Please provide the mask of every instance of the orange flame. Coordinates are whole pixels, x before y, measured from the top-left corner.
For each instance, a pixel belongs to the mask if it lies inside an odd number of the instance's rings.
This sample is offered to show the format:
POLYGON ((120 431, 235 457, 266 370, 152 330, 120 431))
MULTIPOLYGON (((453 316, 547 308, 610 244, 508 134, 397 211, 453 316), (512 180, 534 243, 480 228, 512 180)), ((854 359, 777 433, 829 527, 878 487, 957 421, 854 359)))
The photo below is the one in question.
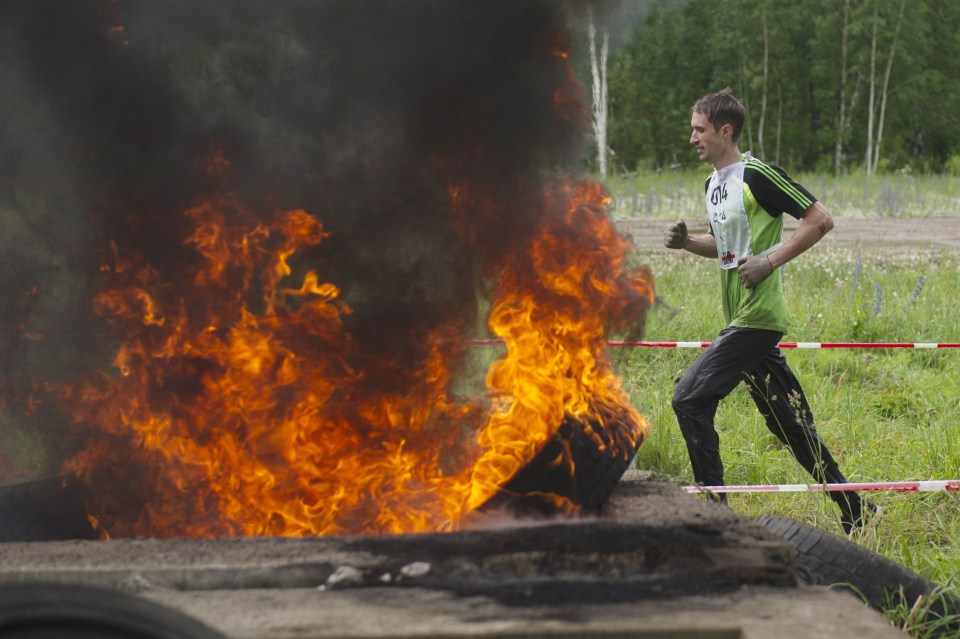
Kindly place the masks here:
MULTIPOLYGON (((495 334, 506 342, 508 355, 491 366, 486 381, 500 398, 480 439, 484 452, 473 473, 474 493, 470 506, 479 506, 535 454, 569 414, 585 424, 606 422, 612 415, 617 423, 614 454, 629 454, 646 433, 646 423, 630 404, 608 360, 603 355, 610 318, 622 317, 632 304, 647 304, 653 299, 652 277, 647 269, 627 274, 625 259, 630 244, 618 234, 602 207, 610 199, 596 180, 556 182, 548 192, 546 222, 530 248, 531 270, 503 270, 498 297, 492 307, 488 323, 495 334)), ((598 447, 608 447, 598 440, 598 447)))
MULTIPOLYGON (((111 261, 101 268, 108 282, 93 304, 121 340, 113 360, 114 370, 58 390, 87 446, 64 465, 89 487, 88 513, 105 536, 195 536, 357 534, 444 531, 461 528, 571 418, 579 421, 599 449, 620 457, 631 455, 646 435, 647 424, 630 403, 604 353, 609 332, 640 322, 654 295, 650 271, 628 267, 629 242, 618 234, 605 210, 610 198, 597 180, 570 178, 555 179, 521 206, 538 206, 539 227, 479 260, 497 277, 486 324, 505 345, 505 354, 488 367, 485 390, 466 397, 454 371, 471 335, 459 320, 430 331, 415 375, 397 389, 370 389, 371 363, 345 325, 351 311, 336 283, 303 266, 305 251, 334 240, 314 215, 302 210, 283 211, 264 224, 231 194, 220 194, 182 213, 190 229, 184 243, 197 255, 199 264, 184 290, 178 290, 144 259, 113 245, 111 261)), ((447 178, 452 227, 479 257, 504 211, 488 199, 486 186, 472 182, 467 159, 437 164, 447 178)), ((551 50, 564 86, 553 95, 557 120, 576 123, 587 117, 569 59, 559 44, 551 50)), ((221 181, 230 164, 219 154, 209 168, 221 181)))
POLYGON ((648 271, 626 271, 627 242, 617 234, 603 208, 607 197, 597 181, 565 181, 552 185, 545 194, 546 220, 525 253, 501 273, 488 325, 506 343, 506 355, 488 368, 488 401, 455 399, 451 361, 465 349, 462 329, 452 325, 431 335, 429 354, 412 389, 373 396, 360 392, 365 372, 350 365, 355 345, 341 322, 350 311, 336 286, 310 271, 296 276, 290 260, 300 251, 329 239, 318 220, 302 210, 281 213, 272 225, 247 228, 228 222, 242 206, 229 198, 204 203, 184 213, 195 228, 187 240, 206 262, 193 278, 193 289, 173 298, 164 295, 165 285, 150 266, 123 261, 106 269, 127 285, 109 288, 96 298, 96 309, 126 336, 113 361, 118 374, 84 381, 67 390, 66 401, 91 444, 65 465, 91 486, 90 514, 109 535, 204 536, 411 532, 457 529, 466 514, 483 505, 516 470, 529 461, 567 415, 601 426, 612 417, 618 423, 613 454, 628 454, 645 434, 645 421, 631 406, 603 352, 610 319, 647 306, 654 295, 648 271))

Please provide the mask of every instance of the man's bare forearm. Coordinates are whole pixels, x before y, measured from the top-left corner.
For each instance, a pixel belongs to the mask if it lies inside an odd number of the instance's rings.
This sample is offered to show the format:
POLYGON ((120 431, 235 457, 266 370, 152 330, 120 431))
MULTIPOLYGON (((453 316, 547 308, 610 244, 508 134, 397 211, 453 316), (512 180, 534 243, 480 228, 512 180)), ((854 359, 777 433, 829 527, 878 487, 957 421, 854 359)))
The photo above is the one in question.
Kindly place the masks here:
POLYGON ((690 252, 703 257, 712 258, 718 257, 716 238, 710 234, 700 234, 696 235, 690 235, 687 243, 684 249, 690 252))
POLYGON ((815 202, 805 213, 801 219, 800 224, 788 240, 776 250, 770 253, 768 257, 773 268, 778 268, 806 251, 818 242, 829 232, 834 228, 833 218, 820 202, 815 202))

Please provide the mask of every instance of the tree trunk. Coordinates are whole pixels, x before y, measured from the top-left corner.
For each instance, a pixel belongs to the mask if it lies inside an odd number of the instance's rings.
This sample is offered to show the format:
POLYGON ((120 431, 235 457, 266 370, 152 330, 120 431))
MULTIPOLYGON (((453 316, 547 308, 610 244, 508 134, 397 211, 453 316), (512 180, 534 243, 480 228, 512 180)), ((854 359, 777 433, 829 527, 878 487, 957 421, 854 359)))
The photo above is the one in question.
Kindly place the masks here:
POLYGON ((874 167, 872 163, 873 153, 874 109, 876 86, 876 57, 878 12, 877 3, 875 0, 871 42, 870 66, 869 79, 869 92, 867 122, 867 134, 864 167, 866 176, 872 176, 874 167))
POLYGON ((766 116, 768 85, 769 47, 769 36, 767 22, 764 14, 762 27, 763 29, 763 57, 762 88, 760 112, 758 127, 758 147, 759 157, 764 158, 766 157, 764 145, 764 129, 766 116))
POLYGON ((889 56, 885 70, 881 94, 880 109, 877 127, 876 141, 874 149, 874 153, 873 166, 875 167, 879 164, 881 143, 882 139, 884 124, 886 106, 889 93, 889 82, 896 49, 903 18, 906 0, 901 0, 901 3, 889 56))
POLYGON ((609 46, 609 37, 608 32, 605 28, 602 32, 599 56, 597 50, 597 34, 593 14, 591 11, 588 27, 588 32, 593 82, 593 98, 592 102, 593 112, 593 125, 597 148, 597 155, 599 172, 602 180, 607 177, 607 140, 608 106, 607 65, 609 46))
POLYGON ((777 115, 776 138, 776 142, 774 160, 775 164, 781 165, 780 155, 781 151, 782 114, 783 108, 782 86, 778 81, 777 86, 778 97, 777 104, 777 115))
POLYGON ((846 120, 846 94, 848 78, 847 62, 848 58, 848 41, 850 0, 845 0, 841 36, 841 71, 838 115, 836 122, 836 136, 834 152, 834 171, 836 176, 840 175, 842 164, 845 135, 848 127, 846 120))
MULTIPOLYGON (((740 89, 739 94, 747 113, 750 114, 749 99, 747 88, 748 71, 747 69, 746 58, 741 56, 741 68, 740 89)), ((756 154, 753 143, 753 134, 749 114, 745 122, 745 132, 747 136, 747 150, 751 153, 756 154)))

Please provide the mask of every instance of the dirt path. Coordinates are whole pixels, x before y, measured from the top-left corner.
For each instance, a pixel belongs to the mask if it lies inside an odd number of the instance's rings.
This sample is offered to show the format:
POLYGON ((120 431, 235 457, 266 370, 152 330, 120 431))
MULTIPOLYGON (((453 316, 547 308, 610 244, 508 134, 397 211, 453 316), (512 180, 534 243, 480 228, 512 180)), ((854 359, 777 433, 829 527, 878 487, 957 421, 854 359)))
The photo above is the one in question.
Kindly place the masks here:
MULTIPOLYGON (((913 254, 927 255, 938 252, 960 255, 960 218, 857 218, 835 217, 835 229, 825 237, 818 246, 822 247, 853 250, 860 249, 866 253, 894 256, 907 256, 913 254)), ((639 219, 618 218, 616 224, 622 231, 629 234, 642 252, 663 248, 662 240, 664 228, 671 222, 666 220, 645 218, 639 219)), ((785 226, 785 237, 796 228, 798 221, 788 217, 785 226)), ((706 221, 699 225, 688 221, 692 232, 706 232, 706 221)))

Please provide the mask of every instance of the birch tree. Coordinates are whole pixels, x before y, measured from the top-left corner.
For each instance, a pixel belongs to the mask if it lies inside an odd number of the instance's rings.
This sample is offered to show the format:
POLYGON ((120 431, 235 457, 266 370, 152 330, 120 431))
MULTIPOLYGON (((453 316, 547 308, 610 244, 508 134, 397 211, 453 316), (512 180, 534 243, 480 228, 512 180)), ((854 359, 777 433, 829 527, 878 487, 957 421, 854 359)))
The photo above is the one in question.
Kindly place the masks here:
POLYGON ((590 10, 588 28, 589 48, 590 52, 592 77, 593 81, 592 90, 592 104, 593 126, 597 149, 598 168, 602 180, 607 177, 607 148, 608 102, 607 65, 609 50, 609 33, 605 27, 600 35, 600 47, 598 53, 597 46, 597 30, 593 12, 590 10))
POLYGON ((765 11, 762 22, 763 46, 762 69, 761 100, 758 128, 758 145, 759 157, 766 157, 764 145, 764 129, 766 117, 768 90, 769 62, 769 33, 765 11))
POLYGON ((866 130, 867 134, 865 149, 864 169, 867 176, 873 175, 872 158, 873 136, 875 109, 874 107, 876 90, 876 56, 878 21, 878 7, 875 1, 871 30, 869 69, 869 78, 867 124, 866 130))
POLYGON ((889 90, 889 83, 898 40, 902 24, 906 0, 902 0, 896 20, 889 53, 887 59, 881 87, 879 87, 879 108, 876 104, 878 90, 876 68, 877 60, 878 33, 880 20, 878 2, 874 1, 874 8, 871 32, 869 82, 869 95, 867 119, 867 135, 865 151, 865 173, 869 176, 874 174, 880 158, 880 144, 882 140, 884 118, 889 90))
POLYGON ((840 175, 842 167, 844 145, 850 124, 850 116, 847 109, 848 63, 848 49, 850 22, 850 0, 844 0, 843 19, 841 30, 840 68, 840 83, 838 103, 838 111, 836 121, 836 135, 834 149, 834 175, 840 175))
POLYGON ((874 151, 872 166, 874 170, 879 163, 880 155, 880 149, 882 140, 887 101, 890 91, 889 86, 891 73, 899 36, 901 30, 906 0, 901 1, 890 51, 884 75, 880 101, 880 107, 877 125, 876 141, 874 151))

